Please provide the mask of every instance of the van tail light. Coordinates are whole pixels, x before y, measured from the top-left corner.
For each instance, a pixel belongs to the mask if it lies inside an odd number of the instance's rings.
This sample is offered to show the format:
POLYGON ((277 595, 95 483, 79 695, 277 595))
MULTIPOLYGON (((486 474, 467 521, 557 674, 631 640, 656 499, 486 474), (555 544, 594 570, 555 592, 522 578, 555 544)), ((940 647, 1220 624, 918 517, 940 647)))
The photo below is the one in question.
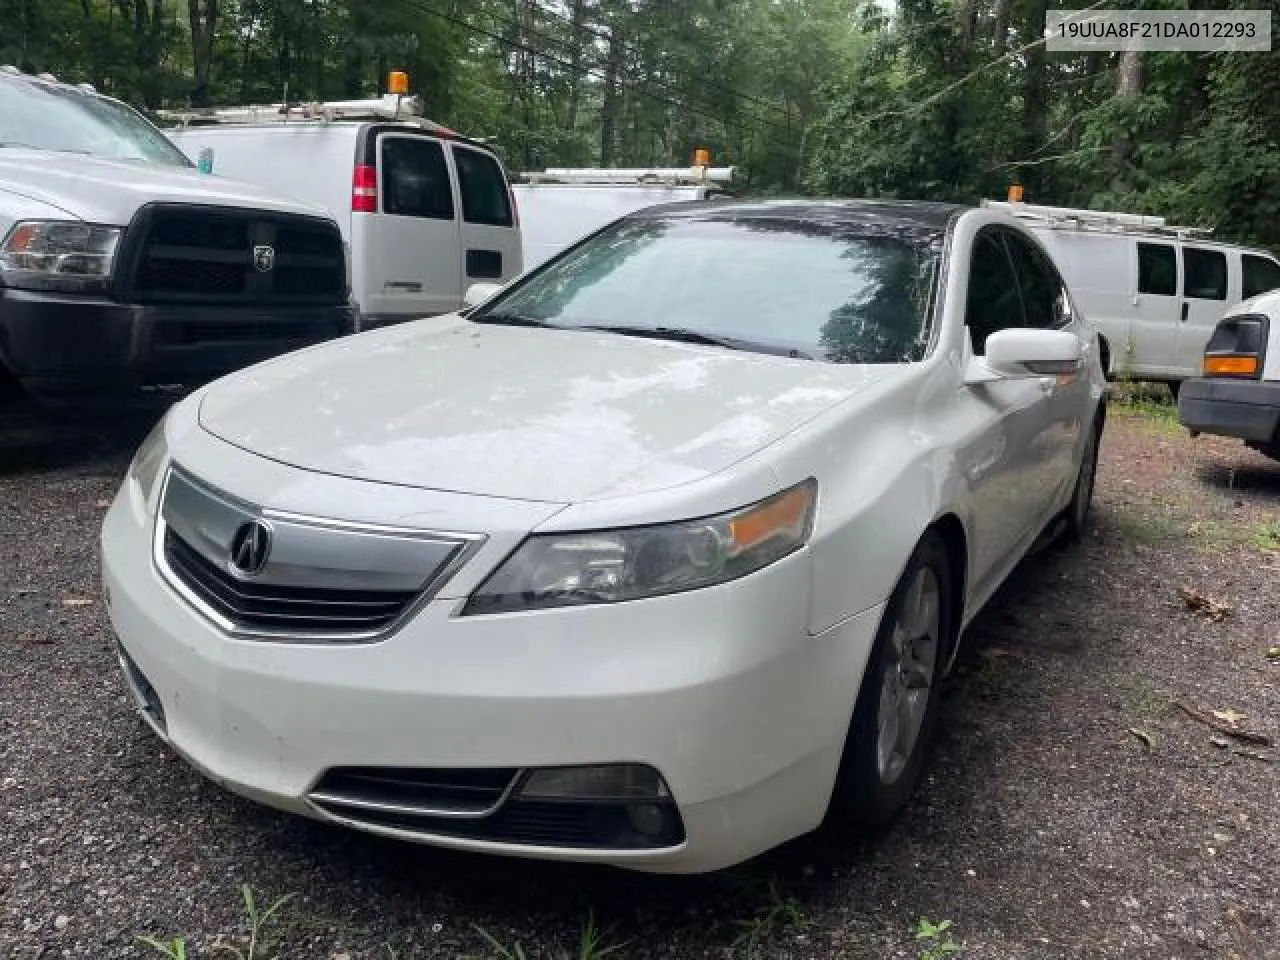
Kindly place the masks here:
POLYGON ((515 193, 510 183, 507 183, 507 189, 512 215, 513 228, 519 228, 521 224, 520 219, 520 215, 515 193))
POLYGON ((1219 322, 1206 347, 1203 362, 1203 372, 1206 377, 1224 377, 1254 379, 1260 378, 1262 366, 1261 360, 1269 334, 1269 319, 1262 315, 1247 315, 1227 318, 1219 322))
POLYGON ((376 167, 369 165, 356 165, 353 172, 351 207, 352 212, 376 212, 378 204, 376 167))

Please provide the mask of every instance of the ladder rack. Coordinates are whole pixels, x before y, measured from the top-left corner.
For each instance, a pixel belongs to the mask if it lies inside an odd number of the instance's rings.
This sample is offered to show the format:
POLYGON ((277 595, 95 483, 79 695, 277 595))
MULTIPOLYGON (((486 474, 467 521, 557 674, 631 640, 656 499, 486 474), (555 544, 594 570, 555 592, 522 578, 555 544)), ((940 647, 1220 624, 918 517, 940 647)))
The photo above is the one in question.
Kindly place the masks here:
POLYGON ((296 122, 326 123, 343 120, 384 121, 404 123, 449 136, 458 136, 455 132, 424 117, 420 98, 412 96, 389 94, 379 98, 355 100, 285 104, 287 103, 180 110, 160 110, 156 113, 164 120, 179 126, 233 124, 255 125, 296 122))
POLYGON ((1180 238, 1207 237, 1212 233, 1212 228, 1185 227, 1168 224, 1164 217, 1028 204, 1020 202, 1013 202, 984 200, 981 206, 1053 229, 1090 231, 1127 234, 1168 235, 1180 238))
POLYGON ((678 168, 633 168, 615 169, 593 168, 550 168, 544 171, 523 173, 519 175, 518 181, 531 184, 625 185, 699 186, 729 183, 734 175, 736 167, 706 167, 695 166, 678 168))

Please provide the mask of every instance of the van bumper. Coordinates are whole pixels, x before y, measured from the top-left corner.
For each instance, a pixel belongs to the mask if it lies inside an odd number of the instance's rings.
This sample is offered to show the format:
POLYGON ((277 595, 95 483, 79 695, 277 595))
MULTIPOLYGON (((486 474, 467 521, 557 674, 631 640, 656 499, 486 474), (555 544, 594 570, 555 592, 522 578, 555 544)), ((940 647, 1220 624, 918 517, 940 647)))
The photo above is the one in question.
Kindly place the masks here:
POLYGON ((1280 382, 1200 378, 1184 381, 1178 396, 1179 421, 1193 431, 1244 439, 1252 445, 1273 445, 1280 442, 1280 382))
POLYGON ((348 305, 289 307, 198 305, 130 305, 103 298, 0 288, 0 365, 7 367, 25 391, 37 398, 123 392, 151 386, 195 386, 241 368, 299 348, 335 338, 351 328, 353 312, 348 305))

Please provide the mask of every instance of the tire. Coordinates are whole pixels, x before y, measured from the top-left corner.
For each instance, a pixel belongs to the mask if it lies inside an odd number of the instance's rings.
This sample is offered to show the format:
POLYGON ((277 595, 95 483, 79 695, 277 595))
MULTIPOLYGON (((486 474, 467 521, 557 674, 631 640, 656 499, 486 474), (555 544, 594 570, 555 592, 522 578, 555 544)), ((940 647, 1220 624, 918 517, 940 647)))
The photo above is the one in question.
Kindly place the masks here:
POLYGON ((1096 420, 1090 429, 1090 433, 1077 476, 1072 498, 1065 515, 1065 537, 1070 542, 1077 542, 1082 539, 1086 529, 1094 491, 1096 472, 1102 428, 1100 420, 1096 420))
POLYGON ((862 681, 845 744, 830 813, 864 832, 878 831, 888 825, 908 802, 919 780, 928 746, 936 727, 939 697, 938 689, 954 635, 955 613, 952 569, 941 535, 929 530, 916 547, 886 607, 862 681), (924 646, 919 641, 927 637, 931 642, 924 646), (915 639, 904 648, 903 641, 915 639))

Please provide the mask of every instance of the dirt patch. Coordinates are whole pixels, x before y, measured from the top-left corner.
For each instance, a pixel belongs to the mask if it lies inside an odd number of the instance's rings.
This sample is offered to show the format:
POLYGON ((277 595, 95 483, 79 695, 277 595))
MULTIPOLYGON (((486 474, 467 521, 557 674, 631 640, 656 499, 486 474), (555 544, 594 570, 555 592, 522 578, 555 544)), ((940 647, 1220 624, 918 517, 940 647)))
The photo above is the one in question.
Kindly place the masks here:
POLYGON ((1071 551, 1053 546, 1025 563, 973 627, 959 670, 945 691, 941 736, 920 795, 885 837, 867 843, 828 829, 728 873, 702 878, 660 878, 606 870, 465 856, 381 840, 278 814, 230 796, 169 755, 135 716, 119 680, 97 591, 96 538, 104 500, 113 494, 135 437, 100 437, 79 447, 65 436, 46 458, 25 439, 21 461, 0 464, 0 952, 12 958, 143 956, 137 934, 183 934, 194 957, 247 932, 238 885, 252 884, 262 905, 293 892, 258 955, 286 958, 492 957, 520 942, 530 958, 576 948, 588 917, 623 957, 921 957, 929 946, 951 936, 973 958, 1280 957, 1280 764, 1275 751, 1229 737, 1174 705, 1178 702, 1272 738, 1280 737, 1280 663, 1266 656, 1280 641, 1280 466, 1223 439, 1190 440, 1159 410, 1136 416, 1117 410, 1104 441, 1095 518, 1085 542, 1071 551), (954 923, 938 941, 916 941, 919 918, 954 923), (1191 589, 1228 609, 1219 619, 1187 602, 1179 588, 1191 589))

